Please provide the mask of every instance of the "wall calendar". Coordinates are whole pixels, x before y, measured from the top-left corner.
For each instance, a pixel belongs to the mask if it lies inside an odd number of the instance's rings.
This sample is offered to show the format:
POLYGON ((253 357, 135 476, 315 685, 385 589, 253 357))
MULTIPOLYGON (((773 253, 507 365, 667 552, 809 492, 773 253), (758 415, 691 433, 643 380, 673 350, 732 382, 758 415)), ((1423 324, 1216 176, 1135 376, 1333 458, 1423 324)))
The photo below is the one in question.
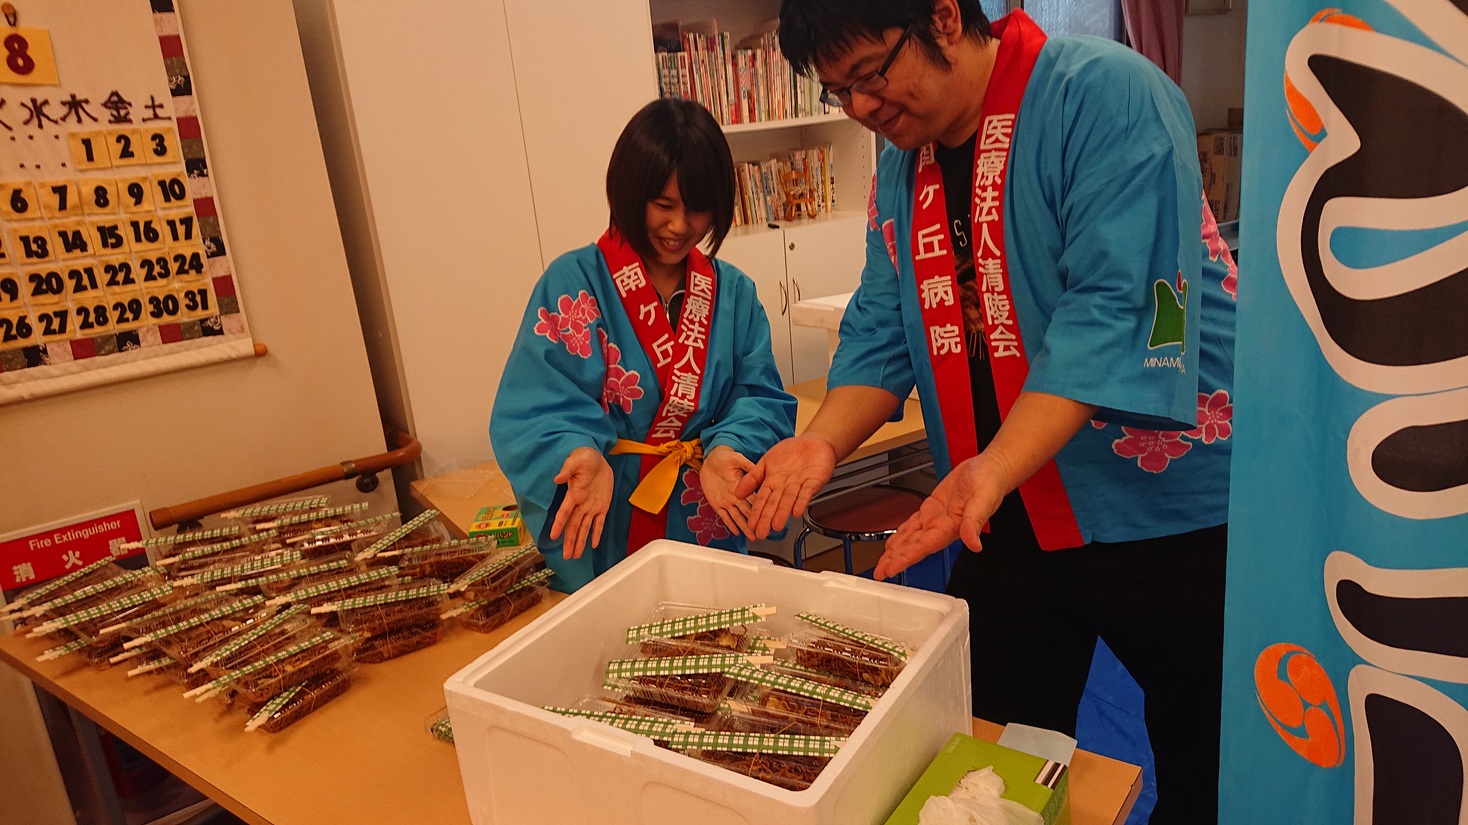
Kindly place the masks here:
POLYGON ((204 130, 174 0, 24 0, 3 4, 0 25, 0 404, 253 354, 204 141, 204 130))

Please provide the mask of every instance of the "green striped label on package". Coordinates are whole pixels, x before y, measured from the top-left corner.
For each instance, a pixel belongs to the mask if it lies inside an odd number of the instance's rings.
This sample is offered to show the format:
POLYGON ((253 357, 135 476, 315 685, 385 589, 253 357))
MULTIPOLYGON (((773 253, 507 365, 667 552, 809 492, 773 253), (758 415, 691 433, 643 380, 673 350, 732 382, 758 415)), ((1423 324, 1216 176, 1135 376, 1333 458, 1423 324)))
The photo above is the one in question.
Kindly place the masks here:
POLYGON ((316 510, 325 508, 329 504, 330 496, 315 496, 304 498, 281 501, 241 508, 224 515, 232 515, 238 518, 250 518, 299 512, 305 510, 316 510))
POLYGON ((642 624, 628 628, 625 641, 630 644, 649 638, 670 638, 760 622, 773 611, 762 604, 722 610, 642 624))
POLYGON ((802 678, 760 669, 742 663, 725 671, 730 678, 779 690, 864 711, 871 711, 872 703, 870 698, 854 692, 802 678))
POLYGON ((454 580, 450 586, 450 592, 457 592, 466 589, 468 585, 472 584, 510 565, 528 557, 533 553, 538 552, 534 545, 528 545, 502 555, 483 560, 454 580))
POLYGON ((797 614, 797 618, 834 635, 847 638, 892 654, 905 662, 910 654, 906 647, 888 638, 864 632, 816 615, 804 612, 797 614))
POLYGON ((677 657, 619 659, 612 660, 608 663, 605 673, 608 678, 621 679, 665 675, 687 675, 721 673, 746 661, 744 656, 737 654, 718 654, 712 655, 677 657))
POLYGON ((732 732, 695 731, 691 732, 676 732, 666 736, 670 747, 677 749, 697 749, 752 753, 834 757, 845 742, 845 738, 732 732))
POLYGON ((438 510, 430 508, 391 532, 363 551, 357 554, 356 560, 361 561, 372 557, 404 538, 418 528, 430 522, 438 516, 438 510))

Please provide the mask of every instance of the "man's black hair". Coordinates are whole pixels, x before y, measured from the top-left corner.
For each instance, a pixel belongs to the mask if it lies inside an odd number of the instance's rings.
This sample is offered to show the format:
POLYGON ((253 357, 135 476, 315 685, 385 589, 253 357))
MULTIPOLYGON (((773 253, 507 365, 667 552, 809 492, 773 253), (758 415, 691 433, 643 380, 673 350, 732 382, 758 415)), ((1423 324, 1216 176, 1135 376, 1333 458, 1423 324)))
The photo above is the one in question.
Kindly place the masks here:
MULTIPOLYGON (((881 40, 885 31, 893 29, 901 30, 916 22, 911 38, 935 64, 946 65, 946 59, 938 46, 933 26, 934 0, 782 0, 779 16, 779 40, 782 53, 799 74, 811 76, 817 63, 834 60, 844 55, 860 40, 881 40)), ((965 33, 987 41, 992 35, 989 21, 976 0, 955 0, 965 33)))

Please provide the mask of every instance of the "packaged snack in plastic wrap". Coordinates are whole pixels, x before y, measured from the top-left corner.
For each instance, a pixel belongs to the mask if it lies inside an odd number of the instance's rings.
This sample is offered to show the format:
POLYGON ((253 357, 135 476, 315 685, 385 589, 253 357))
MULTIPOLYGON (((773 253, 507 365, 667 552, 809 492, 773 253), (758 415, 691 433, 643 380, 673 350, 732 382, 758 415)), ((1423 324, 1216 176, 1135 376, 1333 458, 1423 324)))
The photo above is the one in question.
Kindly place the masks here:
POLYGON ((277 500, 256 504, 218 513, 219 517, 227 521, 243 525, 252 531, 263 529, 261 525, 268 524, 272 525, 282 517, 315 513, 328 508, 330 504, 330 497, 325 495, 311 496, 277 500))
POLYGON ((431 580, 397 585, 375 592, 325 603, 312 608, 312 614, 336 613, 342 631, 370 636, 384 633, 404 627, 438 623, 447 601, 445 584, 431 580))
POLYGON ((380 663, 435 644, 440 640, 442 632, 442 623, 437 621, 401 627, 379 634, 358 638, 353 655, 354 661, 365 664, 380 663))
MULTIPOLYGON (((193 633, 167 637, 157 643, 161 650, 185 665, 189 674, 201 674, 207 681, 318 632, 322 625, 310 617, 305 606, 290 606, 273 613, 262 613, 222 636, 207 628, 201 628, 193 633)), ((197 683, 199 676, 190 676, 186 681, 197 683)))
POLYGON ((442 542, 447 536, 436 523, 438 511, 431 508, 375 540, 362 539, 355 543, 353 548, 355 560, 362 562, 372 558, 382 552, 392 550, 403 550, 442 542))
POLYGON ((702 732, 670 733, 667 746, 709 763, 791 790, 804 790, 816 779, 845 741, 840 738, 731 732, 702 732))
POLYGON ((873 706, 873 698, 809 680, 747 665, 736 665, 725 673, 739 684, 731 694, 728 707, 735 714, 729 721, 733 729, 845 737, 854 731, 873 706), (770 723, 743 727, 737 725, 748 717, 770 723))
POLYGON ((475 541, 450 540, 434 542, 414 547, 400 547, 377 553, 376 558, 390 561, 398 566, 405 574, 415 578, 431 578, 446 582, 451 582, 494 554, 496 550, 486 541, 475 541))
MULTIPOLYGON (((50 634, 63 630, 93 638, 99 637, 102 628, 143 615, 167 604, 175 592, 173 586, 150 568, 126 572, 121 575, 41 606, 30 618, 36 619, 27 635, 33 637, 50 634)), ((120 648, 122 639, 115 637, 120 648)))
POLYGON ((501 595, 493 598, 466 601, 444 614, 444 618, 457 620, 466 627, 481 633, 486 633, 498 628, 542 601, 547 591, 544 582, 554 574, 549 569, 539 571, 519 580, 501 595))
POLYGON ((359 520, 369 507, 368 503, 360 502, 347 505, 293 514, 283 514, 270 521, 262 521, 255 524, 258 530, 274 529, 278 531, 281 539, 289 542, 294 538, 327 528, 349 525, 359 520))
POLYGON ((258 593, 270 599, 294 589, 362 569, 347 554, 339 553, 334 555, 289 562, 277 568, 244 578, 216 585, 215 590, 227 593, 258 593))
POLYGON ((628 629, 626 639, 629 644, 639 644, 642 656, 680 656, 723 653, 744 653, 749 647, 751 626, 763 621, 775 612, 774 608, 762 604, 726 609, 716 609, 704 606, 665 602, 655 609, 652 621, 628 629))
POLYGON ((206 570, 244 563, 285 548, 276 530, 270 530, 261 533, 226 539, 187 548, 159 561, 159 566, 167 570, 172 578, 179 579, 195 575, 206 570))
POLYGON ((28 622, 24 615, 39 605, 49 601, 69 594, 75 591, 112 578, 122 571, 110 558, 103 558, 54 579, 24 590, 7 605, 0 609, 0 621, 11 621, 21 628, 37 622, 28 622))
POLYGON ((178 638, 181 644, 169 646, 179 651, 187 642, 200 645, 229 637, 241 628, 273 612, 264 606, 264 598, 258 595, 242 597, 225 596, 220 600, 220 594, 208 594, 166 607, 138 619, 101 629, 104 636, 114 627, 123 641, 123 653, 112 658, 114 663, 143 654, 148 649, 161 650, 170 639, 178 638))
POLYGON ((442 742, 452 745, 454 744, 454 737, 451 720, 445 706, 429 716, 425 721, 425 731, 434 738, 442 742))
MULTIPOLYGON (((399 570, 393 565, 363 570, 351 570, 306 584, 298 584, 283 592, 271 597, 267 603, 273 605, 302 604, 312 608, 345 599, 385 590, 399 583, 399 570)), ((335 620, 334 614, 327 614, 331 620, 335 620)))
POLYGON ((227 525, 222 527, 189 531, 145 539, 137 542, 127 542, 120 545, 119 550, 126 551, 142 548, 149 550, 160 565, 165 560, 193 548, 235 540, 245 536, 245 531, 238 525, 227 525))
MULTIPOLYGON (((782 675, 807 679, 825 685, 859 694, 873 699, 881 697, 886 691, 885 687, 864 682, 855 681, 801 665, 792 659, 783 659, 777 658, 770 662, 763 664, 763 668, 782 675)), ((759 646, 760 640, 756 639, 752 644, 755 649, 759 646)))
POLYGON ((288 687, 316 677, 345 669, 351 662, 352 639, 330 630, 323 630, 318 633, 216 677, 206 684, 186 692, 185 696, 201 701, 227 690, 237 691, 246 702, 266 703, 288 687))
POLYGON ((522 579, 544 568, 544 557, 533 544, 496 552, 455 578, 449 585, 449 593, 462 595, 466 601, 485 601, 497 598, 522 579))
POLYGON ((651 738, 656 744, 666 747, 668 734, 700 730, 685 717, 635 705, 627 705, 605 697, 583 697, 570 707, 544 706, 545 710, 565 716, 590 719, 651 738))
POLYGON ((252 714, 245 727, 247 731, 263 730, 269 732, 278 732, 293 724, 342 694, 350 687, 355 670, 348 664, 340 669, 320 673, 288 687, 265 703, 253 703, 245 709, 252 714))
POLYGON ((170 580, 177 589, 195 592, 227 586, 233 583, 251 580, 301 562, 302 556, 298 550, 285 548, 280 545, 272 545, 272 549, 260 553, 220 558, 207 565, 190 570, 177 570, 170 580))
POLYGON ((431 579, 426 582, 403 584, 371 594, 325 604, 312 609, 312 614, 335 613, 342 631, 359 636, 353 656, 357 662, 370 663, 385 661, 436 643, 440 637, 442 622, 440 615, 447 601, 445 584, 431 579))
POLYGON ((157 568, 127 569, 111 563, 99 567, 86 578, 87 584, 52 592, 43 598, 34 600, 19 610, 18 616, 30 627, 110 601, 136 587, 141 583, 144 588, 156 586, 164 581, 164 576, 157 568))
POLYGON ((347 522, 291 535, 285 538, 287 545, 300 550, 304 558, 313 560, 342 553, 352 556, 359 542, 370 542, 378 540, 392 529, 399 514, 393 512, 384 515, 347 522))
POLYGON ((848 680, 862 682, 884 688, 891 685, 901 672, 911 653, 910 647, 896 640, 861 631, 809 613, 801 613, 796 617, 812 625, 810 629, 789 633, 783 640, 797 664, 848 680))
POLYGON ((723 671, 746 660, 738 654, 718 654, 675 657, 627 658, 613 660, 607 664, 604 686, 618 693, 621 697, 681 708, 696 714, 709 715, 714 714, 734 683, 723 671))

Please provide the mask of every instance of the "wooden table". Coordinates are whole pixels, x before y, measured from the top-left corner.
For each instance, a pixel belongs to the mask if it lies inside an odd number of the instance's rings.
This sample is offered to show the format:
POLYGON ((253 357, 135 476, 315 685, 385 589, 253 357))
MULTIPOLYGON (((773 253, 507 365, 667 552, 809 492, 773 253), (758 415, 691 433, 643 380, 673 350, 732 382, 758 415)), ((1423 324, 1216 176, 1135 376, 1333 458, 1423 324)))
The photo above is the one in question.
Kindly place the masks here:
MULTIPOLYGON (((438 644, 385 663, 361 666, 350 691, 279 734, 243 732, 244 716, 211 702, 199 704, 182 697, 182 689, 164 677, 128 679, 121 668, 98 672, 74 656, 44 663, 34 659, 52 643, 15 634, 0 638, 0 660, 249 823, 288 825, 403 823, 466 825, 470 821, 454 749, 425 732, 429 717, 444 706, 443 681, 565 597, 552 593, 548 600, 494 633, 484 635, 453 627, 438 644)), ((1073 825, 1118 825, 1124 821, 1142 786, 1139 767, 1078 750, 1072 765, 1071 790, 1073 825)), ((974 735, 994 740, 1001 727, 975 719, 974 735)))

